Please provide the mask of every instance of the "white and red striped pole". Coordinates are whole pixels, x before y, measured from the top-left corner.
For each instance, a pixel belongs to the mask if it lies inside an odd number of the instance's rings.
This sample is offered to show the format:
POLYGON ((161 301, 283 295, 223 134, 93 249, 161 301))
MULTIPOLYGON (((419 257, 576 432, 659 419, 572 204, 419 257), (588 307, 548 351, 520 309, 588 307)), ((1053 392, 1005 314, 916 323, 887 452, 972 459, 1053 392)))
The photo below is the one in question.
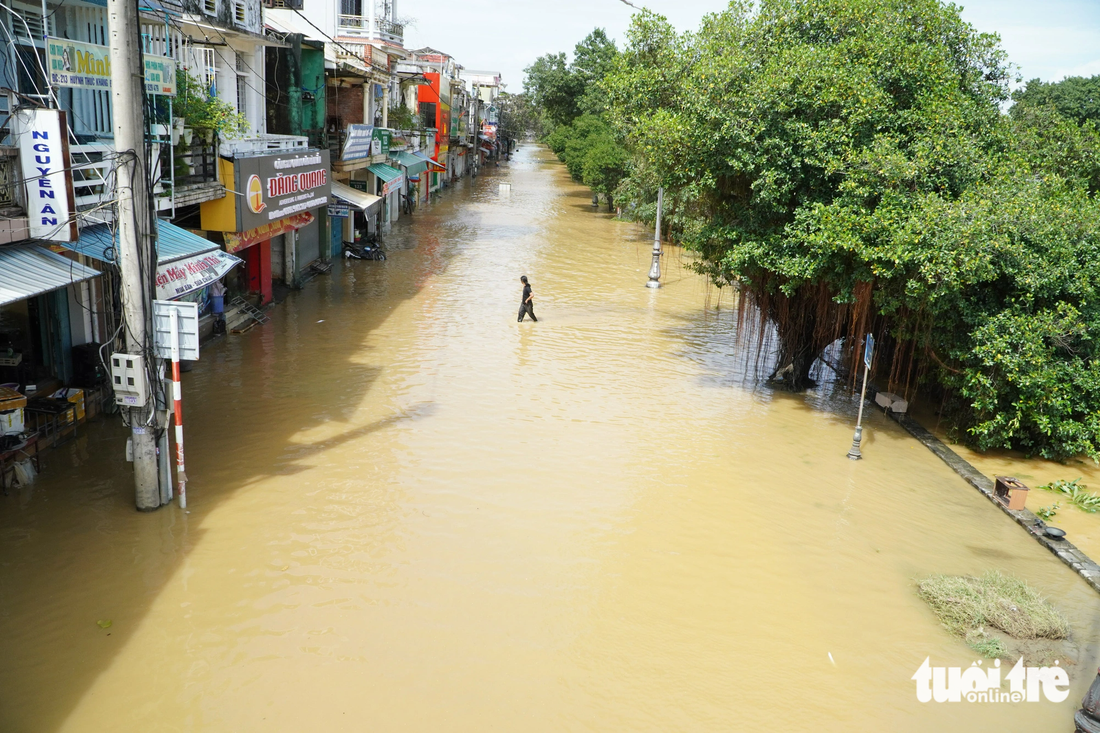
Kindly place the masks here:
POLYGON ((173 394, 177 471, 177 480, 179 488, 179 500, 181 508, 186 508, 186 482, 184 454, 182 399, 182 393, 180 377, 180 357, 178 311, 172 308, 170 320, 173 394))

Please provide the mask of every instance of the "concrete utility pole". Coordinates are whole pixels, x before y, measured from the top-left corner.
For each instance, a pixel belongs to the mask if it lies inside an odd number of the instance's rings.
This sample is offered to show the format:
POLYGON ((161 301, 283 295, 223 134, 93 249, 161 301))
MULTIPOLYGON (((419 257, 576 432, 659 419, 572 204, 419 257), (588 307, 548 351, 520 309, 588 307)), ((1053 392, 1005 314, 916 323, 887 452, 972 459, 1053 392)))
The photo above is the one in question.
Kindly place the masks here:
MULTIPOLYGON (((126 330, 127 353, 152 358, 151 350, 145 348, 149 338, 151 279, 155 257, 149 230, 149 214, 145 160, 144 79, 143 59, 139 42, 139 20, 136 3, 125 0, 107 0, 115 145, 119 157, 115 163, 122 306, 126 330)), ((128 408, 132 434, 133 458, 137 509, 150 512, 161 505, 155 437, 155 402, 148 393, 153 385, 147 384, 145 406, 128 408)))
POLYGON ((660 258, 662 254, 661 247, 661 220, 663 204, 663 186, 658 192, 657 210, 651 269, 649 273, 649 279, 646 286, 650 288, 659 288, 660 284, 659 280, 660 276, 660 258))

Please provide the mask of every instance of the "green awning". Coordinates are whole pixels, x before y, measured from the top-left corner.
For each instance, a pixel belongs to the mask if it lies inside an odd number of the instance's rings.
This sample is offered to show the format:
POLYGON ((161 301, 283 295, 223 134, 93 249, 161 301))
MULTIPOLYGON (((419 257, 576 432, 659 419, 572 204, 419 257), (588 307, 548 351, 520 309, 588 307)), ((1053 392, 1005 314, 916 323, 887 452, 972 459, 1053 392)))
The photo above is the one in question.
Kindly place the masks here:
POLYGON ((406 175, 410 177, 417 176, 428 169, 428 163, 413 154, 403 151, 391 151, 389 155, 391 161, 406 168, 406 175))
POLYGON ((378 178, 387 183, 405 175, 399 170, 388 165, 382 164, 375 164, 368 167, 368 171, 375 174, 378 178))

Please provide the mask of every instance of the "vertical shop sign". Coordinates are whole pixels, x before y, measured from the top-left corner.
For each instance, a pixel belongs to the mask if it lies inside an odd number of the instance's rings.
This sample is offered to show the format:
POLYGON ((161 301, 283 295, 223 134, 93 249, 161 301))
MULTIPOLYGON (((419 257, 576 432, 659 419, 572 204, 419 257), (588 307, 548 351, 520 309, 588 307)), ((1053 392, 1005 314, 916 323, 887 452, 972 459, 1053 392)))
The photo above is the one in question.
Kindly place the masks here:
POLYGON ((11 117, 11 131, 20 156, 25 187, 26 205, 30 238, 71 243, 79 238, 74 214, 75 206, 72 177, 70 168, 65 112, 49 109, 16 110, 11 117))

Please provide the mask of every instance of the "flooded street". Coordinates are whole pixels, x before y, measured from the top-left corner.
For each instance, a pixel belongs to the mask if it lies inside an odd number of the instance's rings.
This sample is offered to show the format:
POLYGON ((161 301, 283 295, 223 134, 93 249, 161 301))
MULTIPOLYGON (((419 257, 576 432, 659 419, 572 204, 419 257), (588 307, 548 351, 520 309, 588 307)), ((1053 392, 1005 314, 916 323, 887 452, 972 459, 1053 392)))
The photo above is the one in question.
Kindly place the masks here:
POLYGON ((1072 716, 1100 659, 1100 596, 898 426, 869 410, 862 462, 848 461, 856 403, 830 388, 802 396, 771 392, 744 374, 731 304, 669 252, 659 292, 645 289, 652 233, 592 211, 589 195, 544 148, 526 144, 513 161, 462 183, 394 228, 387 262, 340 263, 271 311, 271 323, 209 345, 184 382, 190 509, 137 514, 118 418, 90 423, 77 441, 44 456, 42 478, 31 491, 0 498, 0 731, 872 731, 1072 730, 1072 716), (929 573, 978 573, 990 568, 1018 574, 1047 594, 1073 625, 1076 668, 1068 701, 993 705, 917 703, 911 676, 921 664, 968 666, 976 655, 944 629, 915 593, 913 580, 929 573), (531 277, 539 323, 515 323, 522 273, 531 277))

